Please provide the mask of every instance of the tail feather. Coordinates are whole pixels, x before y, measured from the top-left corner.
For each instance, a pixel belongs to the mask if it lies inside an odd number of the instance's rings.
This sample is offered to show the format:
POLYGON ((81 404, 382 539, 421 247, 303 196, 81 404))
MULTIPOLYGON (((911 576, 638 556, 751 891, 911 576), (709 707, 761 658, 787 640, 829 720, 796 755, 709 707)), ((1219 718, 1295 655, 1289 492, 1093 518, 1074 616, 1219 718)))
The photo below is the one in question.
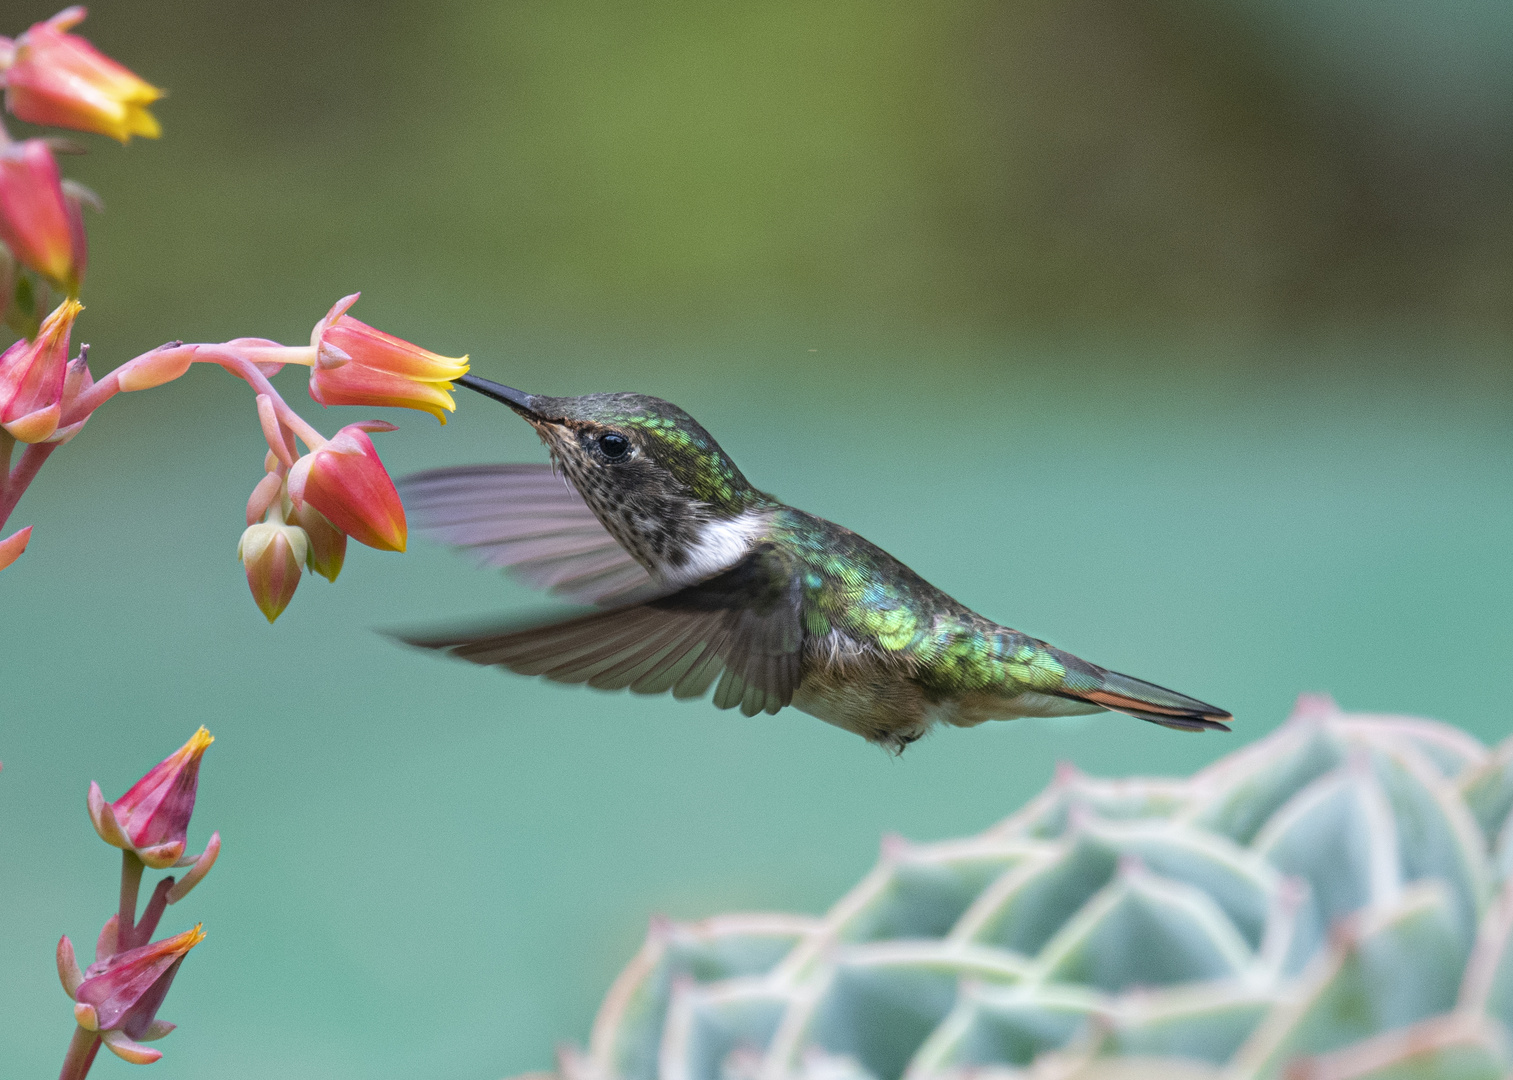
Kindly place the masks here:
POLYGON ((1224 721, 1232 720, 1232 714, 1198 700, 1142 680, 1098 668, 1101 686, 1068 691, 1064 695, 1174 729, 1196 731, 1211 730, 1230 731, 1224 721))

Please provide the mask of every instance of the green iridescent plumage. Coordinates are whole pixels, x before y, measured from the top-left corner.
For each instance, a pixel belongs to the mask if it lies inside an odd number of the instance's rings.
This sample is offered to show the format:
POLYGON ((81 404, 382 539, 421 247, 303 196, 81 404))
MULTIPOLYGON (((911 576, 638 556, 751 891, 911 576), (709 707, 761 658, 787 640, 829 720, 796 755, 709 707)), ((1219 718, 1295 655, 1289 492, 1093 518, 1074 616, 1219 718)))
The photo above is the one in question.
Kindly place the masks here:
POLYGON ((713 703, 753 715, 792 706, 897 750, 939 723, 967 727, 992 719, 1115 710, 1183 730, 1221 728, 1230 714, 1183 695, 1102 668, 978 615, 863 538, 831 522, 788 506, 752 487, 706 431, 678 408, 661 400, 627 393, 559 399, 528 395, 469 376, 461 382, 508 404, 537 429, 571 488, 555 485, 540 466, 481 466, 422 474, 406 482, 406 500, 422 527, 448 542, 475 550, 485 563, 513 567, 534 583, 609 610, 537 626, 483 630, 413 641, 479 663, 601 688, 697 697, 713 689, 713 703))

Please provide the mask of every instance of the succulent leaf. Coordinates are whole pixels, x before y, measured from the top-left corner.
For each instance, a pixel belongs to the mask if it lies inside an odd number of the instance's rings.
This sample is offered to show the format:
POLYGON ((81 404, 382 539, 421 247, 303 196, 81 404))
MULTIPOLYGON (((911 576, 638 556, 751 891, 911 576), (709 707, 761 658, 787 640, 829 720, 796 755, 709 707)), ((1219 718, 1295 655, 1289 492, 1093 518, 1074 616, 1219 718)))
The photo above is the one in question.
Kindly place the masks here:
POLYGON ((646 945, 611 988, 585 1054, 566 1050, 557 1064, 561 1080, 1305 1080, 1481 1080, 1513 1074, 1513 739, 1491 752, 1456 728, 1409 717, 1344 715, 1327 697, 1305 697, 1282 729, 1187 779, 1097 779, 1065 766, 1025 808, 975 837, 918 846, 890 837, 874 870, 821 919, 736 914, 689 925, 654 921, 646 945))

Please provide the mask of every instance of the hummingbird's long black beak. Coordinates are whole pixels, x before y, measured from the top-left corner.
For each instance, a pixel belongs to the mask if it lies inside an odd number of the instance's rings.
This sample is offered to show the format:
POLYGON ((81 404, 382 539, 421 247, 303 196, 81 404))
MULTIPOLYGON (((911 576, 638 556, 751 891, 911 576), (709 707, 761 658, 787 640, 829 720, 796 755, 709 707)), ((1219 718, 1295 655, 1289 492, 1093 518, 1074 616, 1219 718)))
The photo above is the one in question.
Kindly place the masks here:
POLYGON ((506 404, 527 419, 540 419, 539 415, 534 407, 534 396, 486 379, 472 375, 464 375, 453 381, 458 384, 492 399, 506 404))

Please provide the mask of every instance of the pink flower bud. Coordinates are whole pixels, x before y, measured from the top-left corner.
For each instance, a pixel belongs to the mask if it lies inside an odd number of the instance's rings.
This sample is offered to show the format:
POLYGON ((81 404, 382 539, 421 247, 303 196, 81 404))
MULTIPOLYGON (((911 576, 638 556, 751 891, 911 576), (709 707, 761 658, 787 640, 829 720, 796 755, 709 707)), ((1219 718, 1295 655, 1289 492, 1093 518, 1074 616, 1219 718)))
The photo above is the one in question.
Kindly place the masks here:
POLYGON ((104 134, 126 143, 132 135, 157 138, 161 127, 145 106, 162 97, 164 93, 94 48, 86 39, 65 32, 85 18, 85 8, 74 6, 46 21, 32 26, 16 40, 13 62, 4 76, 7 108, 17 117, 28 122, 104 134))
POLYGON ((0 570, 4 569, 16 560, 27 548, 33 526, 28 526, 0 541, 0 570))
POLYGON ((468 359, 442 357, 343 314, 359 297, 355 293, 338 302, 314 330, 311 341, 317 353, 310 377, 310 396, 323 405, 395 406, 428 411, 445 424, 444 410, 453 412, 452 381, 469 371, 468 359))
POLYGON ((72 323, 82 307, 76 300, 67 299, 45 319, 34 339, 17 341, 0 355, 0 426, 18 440, 29 443, 44 442, 55 433, 61 416, 61 404, 67 372, 69 339, 72 323))
POLYGON ((98 784, 92 783, 89 796, 90 816, 99 835, 108 843, 136 853, 146 865, 157 870, 194 861, 180 862, 184 853, 188 826, 194 808, 200 759, 214 739, 203 726, 181 748, 155 766, 114 803, 106 803, 98 784))
POLYGON ((309 540, 308 567, 334 583, 342 568, 345 556, 347 536, 333 525, 309 502, 294 508, 289 516, 291 522, 304 530, 309 540))
POLYGON ((79 201, 65 193, 54 155, 44 140, 34 139, 0 146, 0 237, 19 262, 52 280, 67 292, 75 293, 85 270, 87 250, 79 201))
POLYGON ((270 623, 275 621, 292 599, 308 557, 309 544, 307 535, 302 528, 277 522, 264 522, 247 526, 238 545, 238 556, 244 563, 248 583, 256 603, 270 623))
POLYGON ((118 385, 123 392, 138 391, 157 387, 180 377, 187 372, 193 361, 197 346, 169 344, 126 363, 117 373, 118 385))
POLYGON ((156 1020, 156 1015, 186 954, 205 937, 200 926, 175 936, 115 954, 90 966, 74 993, 76 1021, 87 1030, 99 1032, 109 1049, 129 1061, 147 1063, 162 1057, 160 1052, 138 1045, 134 1040, 157 1038, 173 1027, 156 1020))
POLYGON ((361 543, 380 550, 404 551, 407 538, 407 526, 403 506, 393 483, 379 459, 367 432, 395 430, 392 425, 374 421, 345 426, 327 443, 298 460, 290 471, 287 488, 295 508, 312 505, 336 528, 361 543))

